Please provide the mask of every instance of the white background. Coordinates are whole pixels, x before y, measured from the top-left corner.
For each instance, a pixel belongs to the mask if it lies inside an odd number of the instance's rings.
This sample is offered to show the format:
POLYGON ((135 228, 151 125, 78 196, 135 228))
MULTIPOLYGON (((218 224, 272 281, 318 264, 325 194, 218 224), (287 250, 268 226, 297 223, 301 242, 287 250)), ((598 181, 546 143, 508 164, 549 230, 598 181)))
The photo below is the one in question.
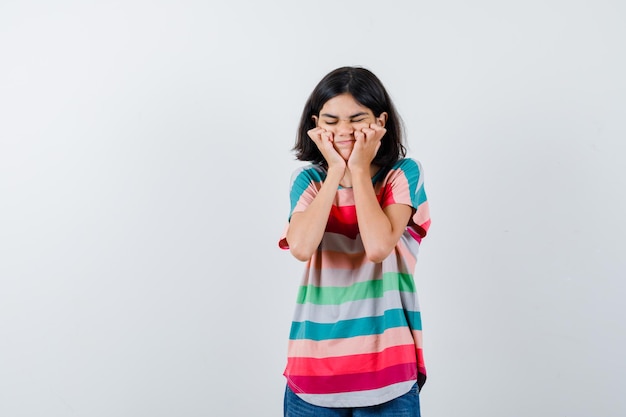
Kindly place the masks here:
POLYGON ((290 152, 303 104, 320 77, 340 65, 362 65, 376 73, 387 87, 407 126, 410 155, 423 163, 433 222, 415 273, 421 299, 429 380, 422 392, 422 412, 425 417, 506 416, 618 417, 626 414, 624 387, 626 336, 624 313, 626 177, 623 168, 626 133, 626 4, 619 0, 435 1, 100 1, 1 1, 0 6, 0 415, 4 417, 282 416, 283 377, 288 331, 302 265, 276 246, 288 212, 288 181, 297 163, 290 152))

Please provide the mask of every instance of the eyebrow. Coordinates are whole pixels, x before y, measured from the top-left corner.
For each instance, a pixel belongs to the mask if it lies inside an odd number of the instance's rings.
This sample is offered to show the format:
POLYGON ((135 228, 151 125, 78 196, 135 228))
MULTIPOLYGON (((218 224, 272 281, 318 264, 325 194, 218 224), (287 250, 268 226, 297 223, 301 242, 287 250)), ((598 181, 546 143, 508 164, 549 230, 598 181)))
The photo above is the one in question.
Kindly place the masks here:
MULTIPOLYGON (((360 112, 350 116, 349 119, 351 119, 362 116, 366 116, 369 114, 366 112, 360 112)), ((324 114, 320 114, 320 117, 326 117, 330 118, 339 119, 339 117, 331 114, 325 113, 324 114)))

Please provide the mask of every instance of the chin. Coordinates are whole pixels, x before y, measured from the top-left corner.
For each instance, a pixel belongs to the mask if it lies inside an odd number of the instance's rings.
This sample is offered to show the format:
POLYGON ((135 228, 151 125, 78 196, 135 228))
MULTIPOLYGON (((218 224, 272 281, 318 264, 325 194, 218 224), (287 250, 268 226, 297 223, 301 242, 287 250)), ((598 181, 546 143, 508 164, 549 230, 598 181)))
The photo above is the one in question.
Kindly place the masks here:
POLYGON ((346 150, 348 149, 335 149, 344 160, 347 161, 351 155, 352 151, 352 149, 346 150))

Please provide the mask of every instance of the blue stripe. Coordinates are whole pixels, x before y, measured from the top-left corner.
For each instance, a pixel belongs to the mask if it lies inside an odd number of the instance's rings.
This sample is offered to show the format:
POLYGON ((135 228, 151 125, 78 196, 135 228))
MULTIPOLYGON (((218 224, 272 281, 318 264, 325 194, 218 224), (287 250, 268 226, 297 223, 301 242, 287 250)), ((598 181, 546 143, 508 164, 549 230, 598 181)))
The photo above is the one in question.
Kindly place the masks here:
POLYGON ((424 203, 427 199, 423 183, 419 187, 421 174, 418 163, 414 160, 410 159, 405 159, 399 164, 399 168, 403 171, 408 182, 412 203, 415 208, 424 203))
POLYGON ((303 193, 309 186, 313 182, 322 183, 325 179, 325 173, 321 169, 314 165, 310 165, 298 171, 294 179, 291 187, 290 198, 291 205, 290 216, 301 197, 303 193))
POLYGON ((336 323, 317 323, 308 321, 300 322, 292 322, 290 336, 290 340, 307 339, 317 341, 371 335, 382 334, 386 329, 401 327, 408 327, 412 330, 421 330, 421 312, 405 311, 401 309, 386 310, 383 316, 369 317, 339 321, 336 323))
POLYGON ((417 164, 414 160, 410 159, 404 159, 399 164, 398 168, 402 170, 408 183, 409 191, 411 198, 413 207, 418 208, 419 202, 417 196, 418 192, 417 187, 419 183, 419 179, 420 175, 419 168, 417 164))
POLYGON ((424 187, 422 186, 417 192, 415 196, 415 198, 417 202, 415 207, 417 207, 427 201, 427 198, 424 187))

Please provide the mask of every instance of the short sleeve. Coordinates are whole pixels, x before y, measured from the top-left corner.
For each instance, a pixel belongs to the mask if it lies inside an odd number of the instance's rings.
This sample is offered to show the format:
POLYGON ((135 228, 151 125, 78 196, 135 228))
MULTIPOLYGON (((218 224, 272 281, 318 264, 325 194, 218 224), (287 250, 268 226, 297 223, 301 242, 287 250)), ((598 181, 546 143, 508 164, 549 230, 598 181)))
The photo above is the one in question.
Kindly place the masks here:
POLYGON ((428 202, 424 186, 424 177, 422 167, 419 161, 408 158, 401 160, 393 166, 391 170, 387 173, 384 183, 384 190, 381 205, 383 208, 392 204, 405 204, 411 206, 414 210, 413 214, 408 225, 408 231, 419 241, 426 236, 430 225, 430 216, 428 202))
MULTIPOLYGON (((293 213, 304 211, 313 200, 317 194, 326 175, 325 169, 317 165, 309 165, 304 167, 299 168, 292 173, 290 184, 290 209, 288 219, 289 222, 293 213)), ((287 222, 280 238, 278 244, 281 249, 290 249, 286 239, 289 223, 287 222)))

